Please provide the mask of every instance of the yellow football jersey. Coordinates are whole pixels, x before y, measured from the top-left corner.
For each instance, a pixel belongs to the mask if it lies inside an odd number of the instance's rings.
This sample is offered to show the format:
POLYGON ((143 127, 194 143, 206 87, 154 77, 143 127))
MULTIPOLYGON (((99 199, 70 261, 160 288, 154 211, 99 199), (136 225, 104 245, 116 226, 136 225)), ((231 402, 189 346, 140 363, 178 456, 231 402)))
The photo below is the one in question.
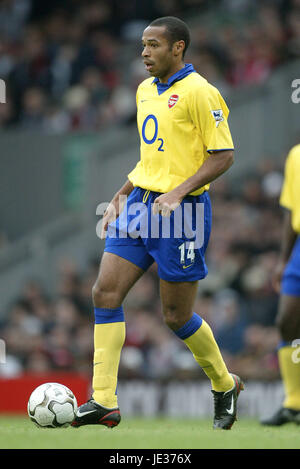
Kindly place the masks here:
POLYGON ((298 233, 300 233, 300 143, 291 149, 287 157, 285 168, 285 172, 283 185, 280 198, 280 205, 290 210, 291 212, 291 218, 293 230, 298 233))
MULTIPOLYGON (((145 80, 139 85, 136 96, 137 104, 137 121, 140 138, 140 160, 128 176, 133 185, 152 191, 165 193, 170 191, 195 174, 204 162, 209 157, 209 153, 218 150, 225 150, 234 148, 232 139, 227 120, 229 112, 226 104, 218 90, 197 73, 194 71, 175 83, 159 95, 156 82, 151 78, 145 80)), ((195 191, 190 195, 198 195, 209 188, 209 183, 195 191)))

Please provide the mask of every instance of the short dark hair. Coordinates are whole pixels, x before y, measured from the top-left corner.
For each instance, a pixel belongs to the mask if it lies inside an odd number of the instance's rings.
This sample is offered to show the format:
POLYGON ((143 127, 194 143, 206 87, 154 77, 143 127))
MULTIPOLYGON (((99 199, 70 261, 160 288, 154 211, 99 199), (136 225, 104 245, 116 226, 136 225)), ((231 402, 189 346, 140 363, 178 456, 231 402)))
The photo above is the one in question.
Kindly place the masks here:
POLYGON ((158 18, 151 22, 149 26, 166 26, 166 33, 167 39, 171 46, 176 42, 182 40, 185 42, 185 46, 182 57, 184 56, 188 47, 190 43, 190 32, 188 27, 185 22, 176 17, 168 16, 164 17, 158 18))

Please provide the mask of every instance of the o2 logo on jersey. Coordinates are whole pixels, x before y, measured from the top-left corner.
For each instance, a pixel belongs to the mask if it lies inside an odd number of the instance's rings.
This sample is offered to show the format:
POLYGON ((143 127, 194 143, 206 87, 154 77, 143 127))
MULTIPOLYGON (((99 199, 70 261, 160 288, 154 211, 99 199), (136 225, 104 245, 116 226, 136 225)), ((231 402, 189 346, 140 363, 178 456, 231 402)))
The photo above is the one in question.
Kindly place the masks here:
POLYGON ((179 99, 179 96, 175 94, 174 94, 172 95, 171 95, 168 101, 168 107, 171 108, 176 104, 179 99))
POLYGON ((164 142, 162 138, 157 138, 158 136, 158 122, 156 117, 152 113, 145 118, 145 119, 143 123, 142 130, 142 137, 145 143, 150 145, 151 144, 155 143, 156 139, 160 144, 157 150, 163 152, 164 150, 163 146, 164 142), (149 138, 149 133, 147 138, 146 133, 146 129, 147 125, 151 120, 154 124, 154 130, 152 138, 149 138))

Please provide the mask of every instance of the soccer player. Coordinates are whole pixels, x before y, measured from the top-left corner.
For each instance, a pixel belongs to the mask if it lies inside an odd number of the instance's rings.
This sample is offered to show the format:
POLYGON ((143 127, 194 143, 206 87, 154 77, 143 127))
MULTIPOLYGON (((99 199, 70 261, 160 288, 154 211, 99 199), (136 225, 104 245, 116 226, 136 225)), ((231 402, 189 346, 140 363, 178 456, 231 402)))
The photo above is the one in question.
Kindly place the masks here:
POLYGON ((280 198, 280 205, 285 208, 283 231, 280 256, 273 280, 275 289, 280 295, 278 312, 276 321, 281 337, 281 342, 278 348, 278 354, 280 370, 285 390, 285 398, 281 408, 272 416, 262 421, 263 425, 279 426, 289 422, 300 423, 300 355, 299 351, 300 341, 300 224, 300 145, 296 145, 290 151, 286 160, 284 181, 280 198))
POLYGON ((93 289, 93 300, 95 308, 93 398, 79 407, 73 426, 92 424, 117 425, 121 419, 117 401, 117 377, 120 355, 125 338, 125 325, 122 303, 129 290, 154 261, 157 262, 163 315, 166 324, 187 346, 210 380, 214 399, 214 428, 230 429, 236 419, 238 394, 244 385, 239 377, 228 372, 210 327, 193 309, 199 280, 208 275, 204 257, 211 229, 211 209, 208 191, 210 183, 230 168, 233 162, 233 144, 227 121, 229 111, 219 92, 194 70, 192 64, 184 64, 184 56, 190 42, 189 30, 184 22, 174 17, 164 17, 153 21, 143 32, 142 43, 143 47, 142 56, 146 70, 152 75, 139 85, 136 96, 138 129, 140 136, 140 160, 128 176, 128 180, 113 198, 103 218, 103 238, 107 234, 105 248, 96 282, 93 289), (192 228, 200 211, 202 216, 197 228, 186 235, 186 231, 179 236, 174 235, 178 225, 178 219, 192 228), (153 235, 154 220, 158 221, 160 230, 164 228, 164 222, 168 219, 173 236, 153 235), (137 205, 140 211, 139 226, 143 229, 150 220, 151 228, 138 236, 138 227, 131 214, 137 205), (128 196, 126 204, 121 211, 119 202, 121 196, 128 196))

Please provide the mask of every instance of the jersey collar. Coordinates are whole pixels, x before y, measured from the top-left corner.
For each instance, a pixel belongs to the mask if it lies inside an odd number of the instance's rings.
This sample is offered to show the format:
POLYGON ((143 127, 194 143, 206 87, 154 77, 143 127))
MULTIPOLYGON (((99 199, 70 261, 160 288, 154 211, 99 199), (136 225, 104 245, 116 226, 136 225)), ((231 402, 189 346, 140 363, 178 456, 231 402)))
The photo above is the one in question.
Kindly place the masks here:
POLYGON ((192 64, 185 64, 184 67, 177 72, 169 78, 167 83, 161 83, 157 77, 152 81, 153 85, 155 83, 157 86, 158 93, 159 95, 170 88, 174 83, 181 80, 191 73, 195 72, 194 68, 192 64))

